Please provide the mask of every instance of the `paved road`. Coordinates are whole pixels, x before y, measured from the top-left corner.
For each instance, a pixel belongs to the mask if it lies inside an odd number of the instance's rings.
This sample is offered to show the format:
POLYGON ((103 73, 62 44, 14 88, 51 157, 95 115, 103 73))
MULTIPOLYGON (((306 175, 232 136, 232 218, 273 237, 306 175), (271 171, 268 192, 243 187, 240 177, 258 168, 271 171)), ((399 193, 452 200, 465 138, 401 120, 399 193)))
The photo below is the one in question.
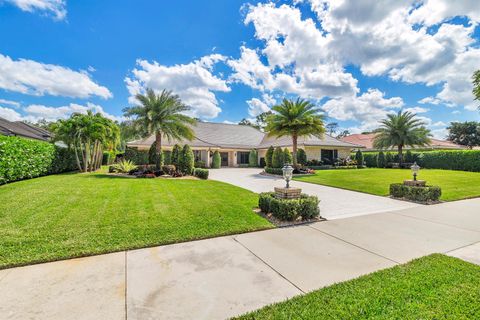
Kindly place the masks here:
MULTIPOLYGON (((375 213, 392 211, 422 206, 421 205, 368 194, 359 192, 345 190, 337 188, 296 181, 292 181, 291 186, 302 188, 302 192, 312 195, 318 196, 321 201, 320 206, 321 215, 329 220, 375 213)), ((256 192, 273 191, 275 186, 284 186, 285 182, 282 178, 260 175, 261 169, 255 168, 221 168, 223 169, 210 170, 210 179, 226 182, 256 192)))
POLYGON ((480 263, 480 198, 431 206, 425 206, 378 214, 366 215, 317 223, 306 226, 270 230, 184 243, 16 268, 0 271, 0 319, 224 319, 340 281, 349 279, 435 252, 445 253, 476 263, 480 263))

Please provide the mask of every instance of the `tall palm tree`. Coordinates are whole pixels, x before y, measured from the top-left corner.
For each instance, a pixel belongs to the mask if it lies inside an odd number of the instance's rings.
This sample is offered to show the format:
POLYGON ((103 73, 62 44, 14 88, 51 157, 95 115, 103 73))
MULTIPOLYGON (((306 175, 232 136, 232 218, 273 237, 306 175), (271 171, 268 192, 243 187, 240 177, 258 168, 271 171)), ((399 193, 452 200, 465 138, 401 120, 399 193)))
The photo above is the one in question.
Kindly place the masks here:
POLYGON ((430 137, 431 136, 430 131, 425 127, 425 123, 421 120, 417 118, 415 114, 408 111, 400 111, 396 114, 391 114, 387 115, 387 119, 381 121, 382 126, 376 131, 377 133, 374 140, 374 147, 380 149, 392 147, 397 147, 400 165, 403 161, 403 148, 406 146, 423 146, 427 145, 431 142, 430 137))
POLYGON ((167 138, 170 142, 173 139, 183 139, 192 140, 195 134, 190 126, 195 124, 196 120, 183 114, 183 113, 191 109, 180 100, 179 95, 174 95, 171 91, 163 90, 160 94, 156 94, 152 89, 147 89, 145 95, 137 93, 136 98, 141 104, 132 107, 128 107, 123 110, 126 117, 133 117, 132 123, 135 129, 142 137, 146 137, 155 134, 156 150, 156 165, 158 169, 160 165, 160 156, 162 145, 162 136, 167 138))
POLYGON ((296 100, 283 99, 282 103, 271 108, 275 112, 267 117, 267 123, 265 131, 268 133, 268 136, 275 136, 279 137, 286 136, 291 136, 293 149, 293 164, 297 165, 297 145, 299 137, 313 135, 318 137, 322 137, 325 131, 323 117, 320 113, 320 109, 310 102, 299 98, 296 100))

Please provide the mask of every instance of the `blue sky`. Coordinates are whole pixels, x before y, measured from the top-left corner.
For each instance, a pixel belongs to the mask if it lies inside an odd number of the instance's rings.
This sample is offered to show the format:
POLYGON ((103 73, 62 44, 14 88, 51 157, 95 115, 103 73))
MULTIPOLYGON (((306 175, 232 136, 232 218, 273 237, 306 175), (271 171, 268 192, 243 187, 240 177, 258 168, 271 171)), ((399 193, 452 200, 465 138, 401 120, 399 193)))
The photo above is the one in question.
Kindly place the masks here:
POLYGON ((126 1, 0 0, 0 116, 13 120, 55 119, 65 117, 76 111, 82 112, 91 108, 121 121, 122 108, 136 102, 132 96, 148 87, 173 90, 192 108, 192 115, 214 122, 237 122, 243 118, 251 118, 287 97, 303 97, 311 100, 324 109, 330 121, 338 122, 341 128, 359 132, 373 129, 388 112, 409 109, 418 113, 437 137, 443 137, 450 121, 479 120, 479 113, 471 95, 470 77, 475 69, 480 69, 479 26, 480 10, 474 1, 425 0, 421 2, 385 0, 381 3, 373 0, 354 1, 318 0, 261 2, 233 0, 186 1, 126 1))

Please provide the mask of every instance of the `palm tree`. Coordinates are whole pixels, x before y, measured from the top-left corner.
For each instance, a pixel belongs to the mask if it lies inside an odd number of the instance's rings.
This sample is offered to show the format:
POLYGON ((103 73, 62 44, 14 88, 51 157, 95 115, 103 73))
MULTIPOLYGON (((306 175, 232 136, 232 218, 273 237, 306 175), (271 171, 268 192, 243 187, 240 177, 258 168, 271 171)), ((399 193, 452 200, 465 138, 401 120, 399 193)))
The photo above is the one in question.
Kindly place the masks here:
POLYGON ((162 145, 162 136, 167 138, 170 142, 173 139, 184 139, 191 140, 195 137, 191 125, 195 124, 196 120, 183 114, 183 113, 191 109, 180 100, 179 95, 175 95, 170 91, 162 90, 160 94, 156 94, 152 89, 147 89, 145 95, 137 93, 136 98, 140 103, 140 105, 128 107, 123 110, 126 117, 133 117, 132 123, 134 128, 142 137, 146 137, 155 134, 156 150, 156 165, 158 170, 160 165, 160 156, 162 145))
POLYGON ((268 134, 268 136, 275 136, 279 137, 286 136, 291 136, 293 148, 293 164, 297 165, 297 143, 299 137, 313 135, 318 137, 322 137, 325 131, 323 116, 319 113, 320 109, 316 108, 315 105, 308 101, 299 98, 293 102, 293 100, 283 99, 282 103, 271 108, 275 112, 267 117, 267 125, 265 130, 268 134))
POLYGON ((398 151, 400 165, 403 161, 403 148, 406 146, 424 146, 430 144, 430 131, 425 127, 425 123, 416 117, 416 115, 408 111, 400 111, 396 114, 391 114, 387 115, 387 119, 381 121, 382 126, 376 131, 377 133, 374 140, 374 147, 380 149, 392 147, 397 147, 398 151))

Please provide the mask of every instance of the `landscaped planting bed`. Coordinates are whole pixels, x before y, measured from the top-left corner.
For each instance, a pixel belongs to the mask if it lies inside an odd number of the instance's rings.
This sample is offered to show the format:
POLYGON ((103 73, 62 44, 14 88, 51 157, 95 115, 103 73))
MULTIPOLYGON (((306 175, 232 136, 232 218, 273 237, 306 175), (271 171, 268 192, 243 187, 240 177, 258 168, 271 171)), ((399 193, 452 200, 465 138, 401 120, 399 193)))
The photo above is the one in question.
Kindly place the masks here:
POLYGON ((134 179, 98 173, 76 173, 49 176, 7 184, 0 187, 0 268, 117 251, 165 244, 257 230, 274 227, 267 220, 252 212, 258 201, 258 194, 224 183, 206 180, 152 179, 134 179))
POLYGON ((278 320, 309 319, 480 319, 480 311, 480 266, 468 263, 456 258, 436 254, 415 260, 409 263, 373 273, 356 279, 337 284, 276 304, 267 307, 240 317, 236 319, 278 320))
MULTIPOLYGON (((294 180, 341 188, 383 196, 388 196, 390 184, 395 183, 401 183, 407 179, 412 179, 412 172, 408 169, 392 169, 367 168, 359 170, 324 170, 316 171, 314 175, 309 175, 294 177, 294 180)), ((421 169, 419 173, 419 179, 426 180, 428 185, 433 185, 441 187, 442 194, 440 200, 449 201, 475 197, 480 197, 480 173, 476 172, 428 169, 421 169)))

